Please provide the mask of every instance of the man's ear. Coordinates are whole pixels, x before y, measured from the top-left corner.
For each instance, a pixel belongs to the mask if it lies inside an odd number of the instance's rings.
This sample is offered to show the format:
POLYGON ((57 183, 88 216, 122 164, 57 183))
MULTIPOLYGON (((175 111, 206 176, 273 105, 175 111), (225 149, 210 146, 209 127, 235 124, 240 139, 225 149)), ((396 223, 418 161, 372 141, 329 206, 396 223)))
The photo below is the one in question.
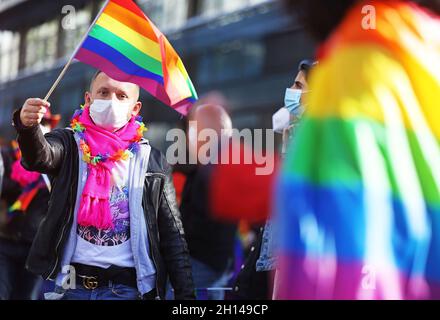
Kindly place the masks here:
POLYGON ((85 105, 86 105, 90 106, 91 104, 91 96, 90 92, 86 92, 84 97, 85 105))
POLYGON ((138 116, 139 112, 140 113, 142 106, 142 102, 138 101, 135 105, 132 112, 132 116, 138 116))

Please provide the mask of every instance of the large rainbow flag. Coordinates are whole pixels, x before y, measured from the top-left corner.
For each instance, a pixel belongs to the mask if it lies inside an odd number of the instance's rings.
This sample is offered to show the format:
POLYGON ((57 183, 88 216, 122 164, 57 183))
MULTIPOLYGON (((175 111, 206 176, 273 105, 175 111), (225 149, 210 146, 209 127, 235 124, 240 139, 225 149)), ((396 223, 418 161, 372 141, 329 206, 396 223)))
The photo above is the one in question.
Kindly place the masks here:
POLYGON ((306 115, 289 151, 278 186, 276 212, 280 236, 280 261, 275 288, 275 298, 280 299, 413 299, 440 298, 440 31, 440 18, 408 1, 369 1, 355 6, 319 52, 320 64, 311 76, 311 88, 306 115), (373 30, 362 29, 362 8, 364 4, 373 5, 376 11, 377 27, 373 30))
POLYGON ((158 99, 182 114, 186 115, 189 109, 197 99, 197 94, 185 68, 179 56, 166 38, 155 26, 136 4, 130 0, 109 0, 106 4, 75 56, 75 58, 83 62, 103 71, 115 80, 137 84, 158 99))

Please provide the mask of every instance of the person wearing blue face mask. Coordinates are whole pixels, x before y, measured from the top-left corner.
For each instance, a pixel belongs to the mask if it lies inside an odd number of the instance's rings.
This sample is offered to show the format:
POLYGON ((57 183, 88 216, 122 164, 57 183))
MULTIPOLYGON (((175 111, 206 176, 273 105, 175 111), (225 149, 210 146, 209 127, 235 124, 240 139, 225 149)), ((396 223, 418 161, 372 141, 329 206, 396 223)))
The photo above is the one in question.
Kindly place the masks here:
POLYGON ((307 81, 310 70, 318 63, 312 60, 307 59, 300 62, 297 75, 292 86, 286 89, 284 101, 284 107, 282 108, 273 115, 273 130, 278 133, 283 134, 282 156, 286 153, 287 146, 293 135, 296 127, 297 127, 306 108, 305 103, 305 97, 308 92, 308 81, 307 81))
MULTIPOLYGON (((275 256, 276 246, 273 235, 276 234, 271 221, 269 220, 264 227, 260 228, 258 236, 252 247, 244 265, 243 265, 234 285, 233 294, 234 298, 246 300, 262 300, 271 299, 273 290, 272 284, 274 277, 276 265, 276 258, 275 256)), ((283 146, 282 154, 286 152, 287 146, 292 138, 297 127, 303 115, 306 110, 305 97, 308 92, 308 77, 311 69, 317 65, 317 62, 310 60, 304 60, 299 63, 298 72, 292 86, 285 90, 284 105, 273 117, 273 130, 283 135, 283 146)))

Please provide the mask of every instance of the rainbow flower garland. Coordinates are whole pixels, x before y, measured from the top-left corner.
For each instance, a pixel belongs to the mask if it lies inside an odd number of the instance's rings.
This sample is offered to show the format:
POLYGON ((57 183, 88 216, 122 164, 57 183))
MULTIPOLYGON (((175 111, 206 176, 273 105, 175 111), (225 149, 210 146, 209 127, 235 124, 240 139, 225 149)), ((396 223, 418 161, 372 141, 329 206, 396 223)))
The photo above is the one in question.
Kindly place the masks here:
POLYGON ((133 157, 139 150, 139 143, 143 136, 143 133, 147 131, 146 127, 141 116, 136 116, 136 124, 139 125, 136 136, 130 141, 131 143, 126 150, 121 149, 112 155, 108 154, 102 154, 92 155, 90 148, 87 142, 85 134, 86 130, 82 123, 78 121, 84 110, 84 105, 81 105, 81 109, 77 110, 74 115, 71 121, 71 127, 75 133, 79 135, 80 141, 80 147, 83 154, 83 160, 88 164, 95 166, 102 162, 105 162, 109 160, 115 162, 122 160, 126 160, 133 157))

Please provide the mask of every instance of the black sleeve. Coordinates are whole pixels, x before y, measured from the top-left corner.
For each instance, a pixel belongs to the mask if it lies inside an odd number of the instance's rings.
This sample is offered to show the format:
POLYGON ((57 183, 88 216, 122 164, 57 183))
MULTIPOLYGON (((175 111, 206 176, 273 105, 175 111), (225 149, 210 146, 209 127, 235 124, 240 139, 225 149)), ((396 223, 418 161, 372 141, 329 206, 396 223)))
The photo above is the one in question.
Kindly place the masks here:
POLYGON ((176 300, 191 300, 195 299, 195 295, 189 251, 185 238, 181 217, 177 204, 176 195, 171 173, 171 169, 164 158, 162 160, 166 175, 165 185, 159 209, 158 221, 160 237, 160 249, 166 265, 172 286, 173 286, 176 300))
POLYGON ((18 134, 17 140, 19 144, 22 155, 22 164, 25 169, 51 175, 56 176, 63 161, 65 150, 62 140, 59 135, 54 132, 49 133, 44 136, 39 126, 36 126, 28 128, 23 126, 20 120, 20 110, 14 111, 13 122, 18 134))

